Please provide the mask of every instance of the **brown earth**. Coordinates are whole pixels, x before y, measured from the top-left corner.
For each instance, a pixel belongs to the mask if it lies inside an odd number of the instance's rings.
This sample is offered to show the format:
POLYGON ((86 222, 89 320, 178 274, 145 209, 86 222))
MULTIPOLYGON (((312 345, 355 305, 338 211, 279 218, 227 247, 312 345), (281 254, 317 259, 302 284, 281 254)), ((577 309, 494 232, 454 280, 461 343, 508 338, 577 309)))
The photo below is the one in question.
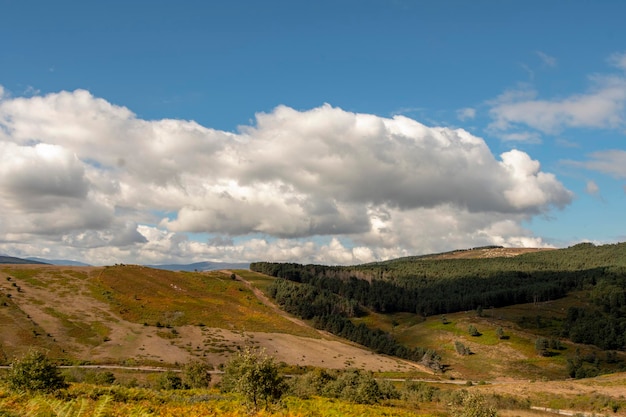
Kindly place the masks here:
MULTIPOLYGON (((214 328, 186 325, 170 329, 144 325, 124 320, 110 305, 93 297, 88 281, 102 272, 102 268, 17 265, 3 265, 0 269, 0 294, 11 294, 12 308, 0 307, 0 360, 4 355, 5 361, 24 352, 31 346, 38 346, 54 352, 49 346, 58 347, 59 355, 71 359, 102 364, 154 364, 173 365, 199 359, 217 365, 226 361, 235 352, 247 345, 262 349, 279 361, 291 365, 308 365, 339 369, 353 367, 374 371, 388 371, 407 372, 421 369, 417 364, 376 354, 322 332, 319 339, 283 333, 236 331, 226 328, 214 328), (21 272, 26 273, 33 268, 38 268, 34 278, 15 278, 21 272), (13 284, 19 285, 19 293, 13 284), (15 329, 22 330, 18 336, 15 329)), ((310 331, 308 324, 281 311, 261 292, 240 277, 259 300, 280 315, 310 331)))

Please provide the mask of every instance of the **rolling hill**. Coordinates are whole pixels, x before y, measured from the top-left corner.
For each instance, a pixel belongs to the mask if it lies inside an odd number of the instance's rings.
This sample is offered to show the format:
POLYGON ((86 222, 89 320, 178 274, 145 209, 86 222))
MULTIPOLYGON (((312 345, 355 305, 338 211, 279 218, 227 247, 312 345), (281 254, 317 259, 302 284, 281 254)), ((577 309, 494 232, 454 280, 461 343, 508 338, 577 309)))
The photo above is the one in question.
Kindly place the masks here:
MULTIPOLYGON (((490 283, 515 278, 520 285, 556 284, 571 285, 551 298, 538 297, 527 302, 480 306, 425 315, 423 311, 395 309, 383 311, 384 302, 369 304, 369 298, 343 305, 356 308, 347 319, 357 329, 373 329, 388 340, 410 348, 420 347, 439 356, 442 371, 434 371, 420 360, 410 361, 380 354, 382 347, 370 349, 329 333, 317 316, 301 318, 276 298, 275 285, 286 280, 251 270, 177 272, 134 265, 94 267, 29 264, 0 264, 0 362, 6 364, 32 346, 41 348, 54 360, 69 364, 176 367, 196 359, 219 366, 245 346, 262 348, 294 373, 306 367, 339 369, 358 368, 373 371, 380 377, 413 378, 433 384, 433 389, 474 385, 476 390, 516 404, 529 401, 534 405, 604 412, 626 409, 626 403, 619 396, 623 387, 626 356, 622 349, 608 349, 573 340, 572 334, 563 332, 573 310, 581 323, 604 323, 613 316, 618 326, 623 313, 620 295, 624 288, 624 244, 605 246, 581 245, 563 250, 525 251, 484 248, 349 267, 304 266, 293 264, 260 264, 274 275, 290 278, 299 295, 295 304, 324 306, 323 298, 308 299, 309 286, 334 293, 335 306, 346 303, 340 282, 351 284, 352 295, 377 293, 383 299, 389 287, 376 282, 398 285, 417 280, 424 297, 444 281, 453 299, 455 284, 467 279, 480 290, 476 279, 490 283), (539 339, 546 339, 545 349, 538 349, 539 339), (584 315, 597 310, 602 316, 584 315)), ((463 287, 469 298, 473 288, 463 287)), ((526 415, 518 410, 511 415, 526 415)))

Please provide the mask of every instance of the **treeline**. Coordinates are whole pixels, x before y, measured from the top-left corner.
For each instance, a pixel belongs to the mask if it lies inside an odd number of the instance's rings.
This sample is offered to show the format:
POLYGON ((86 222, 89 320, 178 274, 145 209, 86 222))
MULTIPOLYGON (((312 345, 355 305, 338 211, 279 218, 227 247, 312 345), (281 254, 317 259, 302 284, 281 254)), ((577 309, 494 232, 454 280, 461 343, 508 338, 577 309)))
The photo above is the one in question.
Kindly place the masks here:
POLYGON ((605 350, 616 349, 624 349, 626 345, 626 270, 615 268, 596 284, 590 294, 591 307, 570 307, 563 328, 563 335, 578 343, 593 344, 605 350))
MULTIPOLYGON (((250 266, 254 271, 297 282, 309 284, 316 288, 327 290, 344 298, 356 300, 358 304, 379 313, 408 312, 420 314, 425 316, 450 313, 475 309, 479 306, 490 307, 501 307, 516 304, 552 300, 565 296, 572 289, 582 289, 602 278, 605 272, 604 268, 579 271, 527 271, 505 270, 496 272, 490 268, 475 272, 464 266, 472 263, 467 260, 446 260, 441 270, 454 269, 458 275, 444 276, 436 272, 392 279, 369 277, 358 278, 351 274, 349 269, 311 265, 260 263, 255 263, 250 266)), ((422 261, 435 264, 440 261, 422 261)))
POLYGON ((485 308, 552 300, 560 298, 575 290, 591 290, 596 308, 580 307, 570 315, 577 318, 566 320, 562 334, 572 340, 611 349, 623 349, 625 345, 626 315, 626 243, 611 245, 595 246, 591 244, 580 244, 566 249, 536 252, 509 258, 467 259, 429 259, 421 257, 412 257, 355 266, 302 265, 293 263, 254 263, 249 266, 254 271, 296 282, 307 284, 316 289, 334 294, 345 300, 354 300, 350 307, 359 312, 359 306, 381 313, 410 312, 426 316, 472 310, 481 306, 485 308))
POLYGON ((372 349, 376 352, 414 361, 423 361, 429 366, 437 370, 441 370, 440 359, 435 352, 419 347, 409 348, 400 344, 389 334, 379 329, 372 329, 361 323, 356 325, 349 319, 361 313, 356 301, 339 296, 328 290, 318 288, 308 284, 299 284, 282 279, 277 279, 268 288, 268 294, 286 311, 304 319, 311 319, 316 328, 327 331, 336 335, 372 349))

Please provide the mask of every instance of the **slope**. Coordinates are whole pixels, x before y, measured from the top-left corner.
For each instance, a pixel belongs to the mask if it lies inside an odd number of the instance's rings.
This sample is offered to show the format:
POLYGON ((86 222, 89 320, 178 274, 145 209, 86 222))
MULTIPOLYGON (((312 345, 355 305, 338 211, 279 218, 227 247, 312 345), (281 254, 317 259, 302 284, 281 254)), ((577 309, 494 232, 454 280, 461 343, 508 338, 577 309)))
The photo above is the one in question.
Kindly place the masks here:
POLYGON ((278 359, 292 365, 312 365, 342 368, 352 364, 368 369, 401 371, 412 370, 406 363, 377 355, 356 346, 344 343, 336 338, 322 335, 304 323, 294 323, 260 301, 246 283, 231 279, 231 273, 215 272, 192 273, 166 271, 131 265, 104 267, 67 267, 36 265, 5 265, 0 267, 0 360, 5 363, 32 346, 42 347, 52 356, 68 363, 158 364, 171 366, 198 358, 218 365, 243 346, 248 345, 264 348, 278 359))

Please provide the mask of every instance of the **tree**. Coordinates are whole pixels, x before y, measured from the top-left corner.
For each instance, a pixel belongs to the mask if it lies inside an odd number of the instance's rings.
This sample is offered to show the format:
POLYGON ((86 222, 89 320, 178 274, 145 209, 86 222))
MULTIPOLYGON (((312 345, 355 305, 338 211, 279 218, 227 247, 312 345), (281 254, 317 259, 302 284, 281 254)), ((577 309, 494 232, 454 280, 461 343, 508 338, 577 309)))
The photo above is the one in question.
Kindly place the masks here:
POLYGON ((452 415, 455 417, 497 417, 497 410, 488 404, 484 396, 479 393, 474 392, 462 391, 461 394, 459 404, 453 411, 452 415))
POLYGON ((22 357, 12 362, 6 378, 9 389, 13 391, 43 392, 51 393, 61 389, 67 388, 68 384, 56 365, 51 362, 43 353, 35 350, 31 350, 22 357))
POLYGON ((548 356, 548 349, 549 343, 547 339, 543 337, 540 337, 536 339, 535 345, 535 349, 539 355, 544 356, 548 356))
POLYGON ((185 388, 181 377, 172 371, 167 371, 162 373, 157 380, 156 384, 158 389, 165 390, 176 390, 185 388))
POLYGON ((471 355, 471 351, 469 347, 465 346, 464 344, 457 340, 456 342, 455 340, 455 349, 457 353, 463 356, 470 355, 471 355))
POLYGON ((200 362, 193 362, 186 364, 183 368, 183 382, 187 387, 192 388, 207 388, 210 386, 211 378, 211 373, 212 367, 206 363, 200 362))
POLYGON ((252 350, 250 348, 246 348, 226 364, 221 385, 223 391, 235 392, 241 394, 247 403, 251 405, 254 409, 258 409, 259 404, 262 400, 267 408, 272 403, 280 399, 286 389, 286 385, 282 376, 279 374, 278 367, 275 363, 273 358, 252 350))
POLYGON ((496 335, 500 340, 505 338, 504 331, 502 327, 498 327, 496 330, 496 335))
POLYGON ((470 325, 468 329, 468 333, 472 336, 477 337, 475 336, 480 336, 481 334, 474 325, 470 325))

